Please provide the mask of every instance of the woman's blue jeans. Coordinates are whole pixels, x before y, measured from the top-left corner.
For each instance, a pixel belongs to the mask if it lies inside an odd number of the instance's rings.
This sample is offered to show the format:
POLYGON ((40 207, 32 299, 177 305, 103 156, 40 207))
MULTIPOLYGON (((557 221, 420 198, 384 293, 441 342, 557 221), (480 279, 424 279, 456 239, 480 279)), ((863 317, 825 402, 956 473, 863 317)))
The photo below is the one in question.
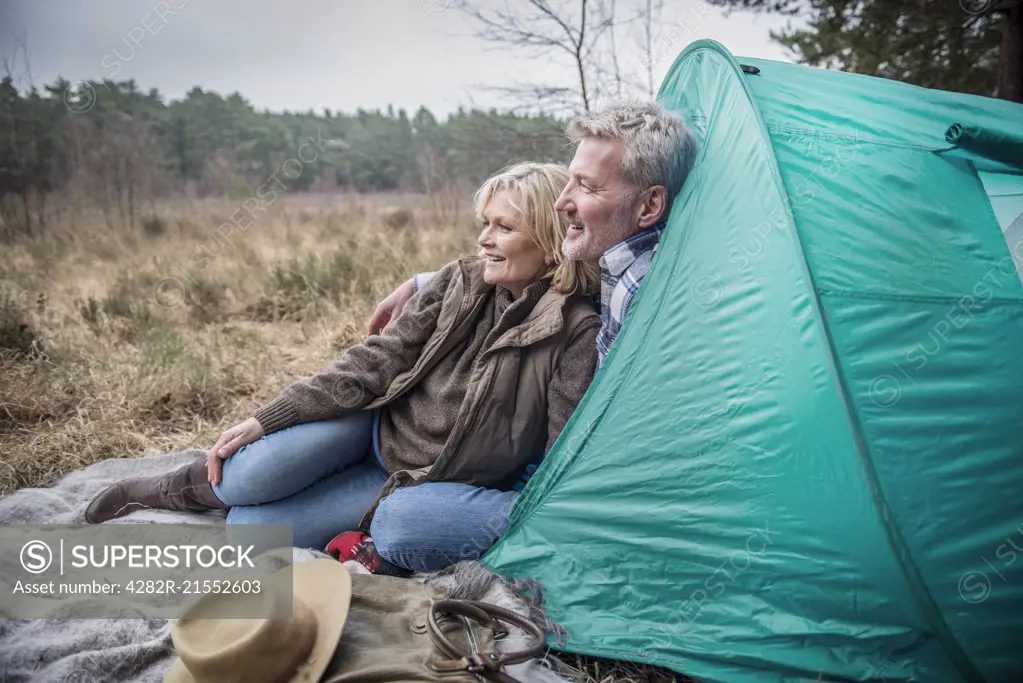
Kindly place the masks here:
POLYGON ((505 530, 511 509, 517 497, 518 492, 487 489, 459 483, 433 482, 413 487, 401 488, 382 500, 371 523, 371 533, 380 556, 396 565, 415 571, 435 571, 461 560, 476 559, 484 554, 505 530))
MULTIPOLYGON (((229 508, 227 524, 291 524, 294 546, 323 549, 336 534, 356 528, 388 477, 373 448, 373 412, 360 412, 342 418, 301 424, 270 434, 244 447, 224 462, 221 482, 212 489, 229 508)), ((463 484, 439 482, 401 489, 381 500, 370 529, 380 555, 394 564, 415 571, 432 571, 463 559, 475 559, 482 555, 504 530, 517 493, 484 489, 463 484)))

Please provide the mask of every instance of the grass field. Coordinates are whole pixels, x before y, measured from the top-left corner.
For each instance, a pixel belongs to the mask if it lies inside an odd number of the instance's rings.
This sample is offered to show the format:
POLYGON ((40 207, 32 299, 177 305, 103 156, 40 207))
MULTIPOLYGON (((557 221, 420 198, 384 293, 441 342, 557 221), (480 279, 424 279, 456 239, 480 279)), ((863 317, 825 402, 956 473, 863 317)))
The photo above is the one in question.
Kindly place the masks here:
POLYGON ((291 381, 314 372, 364 336, 366 322, 376 302, 414 271, 434 268, 474 249, 475 228, 466 206, 461 215, 432 218, 423 198, 306 196, 280 201, 245 227, 222 228, 241 202, 177 202, 155 207, 136 231, 111 232, 98 218, 53 228, 46 237, 4 246, 0 265, 0 448, 5 465, 0 472, 0 494, 38 483, 100 459, 140 455, 214 443, 221 430, 243 419, 291 381))
MULTIPOLYGON (((3 245, 0 269, 0 495, 45 482, 99 460, 211 446, 224 429, 244 419, 291 381, 313 373, 365 336, 365 326, 376 302, 413 273, 432 269, 475 250, 476 224, 467 201, 440 209, 424 197, 288 196, 251 222, 238 201, 178 201, 153 205, 134 230, 111 231, 99 216, 80 215, 48 230, 47 236, 3 245), (234 215, 242 227, 223 227, 234 215)), ((661 670, 562 655, 597 681, 677 680, 661 670)))

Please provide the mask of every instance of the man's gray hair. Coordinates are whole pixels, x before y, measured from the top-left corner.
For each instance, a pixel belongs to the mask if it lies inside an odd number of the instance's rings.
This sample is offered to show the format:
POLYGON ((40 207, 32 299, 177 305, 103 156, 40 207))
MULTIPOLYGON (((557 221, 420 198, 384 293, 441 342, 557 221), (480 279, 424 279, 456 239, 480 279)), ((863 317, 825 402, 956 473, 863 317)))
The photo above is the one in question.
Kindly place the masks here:
POLYGON ((680 191, 694 164, 698 145, 695 136, 682 117, 668 110, 657 102, 625 102, 613 104, 596 112, 577 116, 568 123, 567 133, 570 139, 577 142, 588 136, 617 140, 623 143, 622 171, 625 178, 641 190, 660 184, 667 189, 669 211, 675 195, 680 191))

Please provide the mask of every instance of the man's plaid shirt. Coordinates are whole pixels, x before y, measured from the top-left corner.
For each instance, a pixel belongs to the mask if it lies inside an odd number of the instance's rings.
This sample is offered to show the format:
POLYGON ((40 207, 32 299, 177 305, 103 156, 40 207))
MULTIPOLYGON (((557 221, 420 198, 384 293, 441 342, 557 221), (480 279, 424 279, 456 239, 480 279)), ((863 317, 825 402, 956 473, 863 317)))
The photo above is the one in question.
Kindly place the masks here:
POLYGON ((597 337, 598 367, 602 366, 615 339, 619 332, 641 283, 651 264, 665 225, 661 223, 632 236, 605 252, 599 261, 602 281, 601 290, 601 327, 597 337))

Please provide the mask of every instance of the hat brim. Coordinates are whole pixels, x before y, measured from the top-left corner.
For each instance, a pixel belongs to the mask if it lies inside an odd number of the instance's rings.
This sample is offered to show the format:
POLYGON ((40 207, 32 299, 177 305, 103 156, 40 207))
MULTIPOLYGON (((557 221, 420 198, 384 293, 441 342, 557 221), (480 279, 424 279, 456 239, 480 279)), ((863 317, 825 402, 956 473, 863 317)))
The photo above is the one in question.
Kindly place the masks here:
MULTIPOLYGON (((301 599, 315 613, 317 626, 315 641, 308 655, 296 669, 288 683, 314 683, 321 678, 340 642, 349 611, 352 589, 350 573, 335 559, 316 559, 294 564, 275 572, 272 576, 280 578, 288 572, 292 572, 293 595, 301 599)), ((194 683, 194 678, 178 656, 173 663, 165 676, 164 683, 194 683)))

